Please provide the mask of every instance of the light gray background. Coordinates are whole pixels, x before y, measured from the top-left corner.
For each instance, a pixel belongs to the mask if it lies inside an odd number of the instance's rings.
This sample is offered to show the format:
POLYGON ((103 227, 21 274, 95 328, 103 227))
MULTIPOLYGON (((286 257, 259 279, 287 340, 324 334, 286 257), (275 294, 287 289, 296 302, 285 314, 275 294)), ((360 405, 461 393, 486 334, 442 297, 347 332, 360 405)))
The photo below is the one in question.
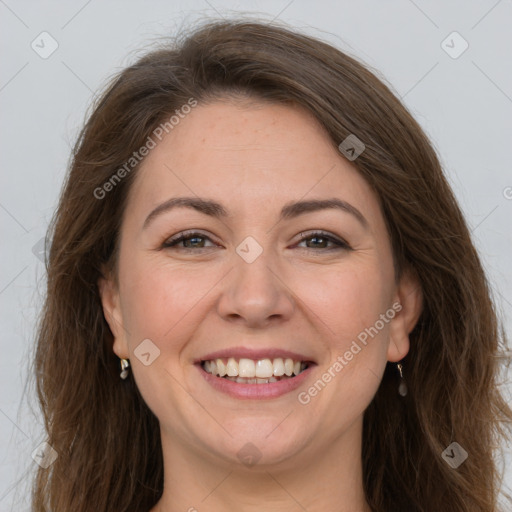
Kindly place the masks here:
MULTIPOLYGON (((511 268, 512 240, 510 225, 512 201, 511 144, 512 140, 512 30, 512 4, 511 0, 454 1, 450 2, 417 0, 317 1, 294 0, 239 2, 219 0, 159 1, 121 1, 79 0, 64 2, 0 0, 0 34, 2 58, 0 62, 1 160, 0 211, 2 246, 0 273, 1 326, 0 359, 0 511, 28 510, 29 484, 23 474, 35 467, 30 454, 44 439, 35 403, 29 391, 24 392, 32 349, 35 322, 44 289, 44 266, 33 250, 44 235, 59 194, 72 146, 92 97, 110 75, 133 61, 139 48, 148 47, 151 41, 209 16, 231 17, 242 12, 259 13, 263 19, 277 18, 311 34, 325 39, 370 65, 403 100, 432 139, 473 232, 473 238, 485 264, 509 338, 512 334, 512 272, 511 268), (440 43, 455 30, 468 42, 469 48, 456 59, 447 54, 440 43), (60 45, 52 55, 44 60, 30 46, 46 30, 60 45)), ((512 461, 507 457, 506 485, 512 484, 512 461)), ((461 48, 460 41, 447 39, 454 52, 461 48)))

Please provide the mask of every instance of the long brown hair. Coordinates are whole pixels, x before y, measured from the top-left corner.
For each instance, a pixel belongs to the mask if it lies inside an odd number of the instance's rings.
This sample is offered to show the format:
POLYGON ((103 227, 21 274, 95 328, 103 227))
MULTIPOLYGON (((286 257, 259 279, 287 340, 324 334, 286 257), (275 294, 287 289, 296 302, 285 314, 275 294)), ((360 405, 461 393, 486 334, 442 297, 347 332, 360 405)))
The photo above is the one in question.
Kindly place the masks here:
POLYGON ((500 348, 506 347, 506 337, 491 297, 491 290, 459 206, 445 178, 434 149, 416 121, 385 84, 357 60, 323 42, 279 25, 243 20, 209 22, 190 33, 182 40, 151 51, 114 77, 95 104, 74 148, 70 168, 50 231, 52 241, 47 264, 47 295, 38 332, 35 364, 37 389, 49 442, 59 456, 48 469, 38 468, 33 490, 33 511, 72 512, 146 512, 161 498, 163 482, 163 462, 158 421, 140 396, 132 376, 126 381, 119 379, 119 361, 112 349, 113 338, 102 311, 97 282, 105 265, 115 273, 119 231, 129 189, 138 166, 119 171, 161 123, 193 98, 200 104, 231 95, 244 95, 258 100, 300 105, 312 113, 325 128, 336 148, 351 133, 364 142, 366 149, 353 163, 378 196, 391 237, 397 280, 407 268, 417 273, 423 292, 423 312, 410 336, 411 348, 403 362, 409 393, 403 400, 397 394, 399 374, 389 364, 378 391, 364 414, 362 457, 366 499, 375 512, 493 512, 497 510, 501 477, 495 457, 512 421, 512 413, 498 387, 500 348), (454 440, 470 454, 466 461, 455 470, 443 460, 442 453, 454 440))

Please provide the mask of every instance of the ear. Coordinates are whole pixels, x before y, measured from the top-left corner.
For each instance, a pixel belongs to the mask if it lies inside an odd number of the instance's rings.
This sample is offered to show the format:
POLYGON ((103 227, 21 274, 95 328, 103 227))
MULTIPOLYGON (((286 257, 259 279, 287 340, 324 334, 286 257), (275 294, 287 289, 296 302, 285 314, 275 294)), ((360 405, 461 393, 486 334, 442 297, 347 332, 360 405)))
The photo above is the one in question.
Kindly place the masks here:
POLYGON ((124 327, 122 313, 120 303, 119 289, 114 280, 108 272, 103 272, 103 276, 99 278, 97 283, 103 309, 104 316, 114 337, 113 348, 114 353, 119 357, 128 359, 130 357, 126 334, 126 330, 124 327))
POLYGON ((409 267, 404 272, 400 281, 393 304, 393 308, 397 313, 390 323, 390 342, 388 346, 388 361, 397 362, 404 358, 409 351, 410 345, 409 334, 414 328, 419 318, 423 308, 423 295, 420 282, 415 271, 409 267))

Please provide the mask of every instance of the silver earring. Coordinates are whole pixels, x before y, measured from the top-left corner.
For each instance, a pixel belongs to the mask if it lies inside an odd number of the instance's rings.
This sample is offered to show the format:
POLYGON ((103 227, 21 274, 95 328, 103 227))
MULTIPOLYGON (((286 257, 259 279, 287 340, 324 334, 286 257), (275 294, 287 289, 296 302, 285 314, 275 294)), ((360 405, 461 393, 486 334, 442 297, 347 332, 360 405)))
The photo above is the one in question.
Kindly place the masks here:
POLYGON ((398 392, 402 397, 406 396, 408 391, 406 383, 403 377, 403 373, 402 371, 403 367, 402 364, 398 363, 397 366, 398 369, 400 374, 400 383, 398 388, 398 392))
POLYGON ((122 370, 120 374, 121 379, 125 379, 128 377, 130 364, 129 361, 129 360, 121 358, 120 361, 121 366, 121 370, 122 370))

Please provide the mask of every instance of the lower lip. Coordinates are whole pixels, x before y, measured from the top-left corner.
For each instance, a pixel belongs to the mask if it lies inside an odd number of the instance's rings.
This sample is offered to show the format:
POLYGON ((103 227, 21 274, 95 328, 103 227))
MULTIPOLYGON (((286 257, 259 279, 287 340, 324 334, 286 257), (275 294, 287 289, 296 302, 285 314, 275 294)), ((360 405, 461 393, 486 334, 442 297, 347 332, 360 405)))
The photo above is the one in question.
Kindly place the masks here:
POLYGON ((296 389, 307 379, 311 371, 315 365, 311 365, 297 376, 272 383, 254 384, 237 383, 225 378, 214 376, 204 370, 200 364, 196 364, 204 379, 214 388, 234 398, 241 399, 266 399, 279 397, 296 389))

